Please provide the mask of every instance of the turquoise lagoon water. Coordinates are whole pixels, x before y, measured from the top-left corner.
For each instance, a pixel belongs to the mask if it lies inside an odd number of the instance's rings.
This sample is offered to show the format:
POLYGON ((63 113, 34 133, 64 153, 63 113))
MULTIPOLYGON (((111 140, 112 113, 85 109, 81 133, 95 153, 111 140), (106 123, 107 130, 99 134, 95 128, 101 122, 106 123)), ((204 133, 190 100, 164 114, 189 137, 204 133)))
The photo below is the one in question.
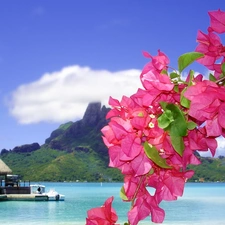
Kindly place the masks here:
MULTIPOLYGON (((47 190, 53 188, 61 194, 65 194, 66 198, 64 202, 50 202, 16 201, 8 201, 0 202, 0 224, 11 225, 27 224, 32 225, 42 225, 46 224, 51 225, 85 225, 86 211, 93 207, 101 206, 108 197, 113 196, 115 197, 113 204, 113 206, 116 210, 119 217, 119 223, 122 224, 126 221, 126 214, 131 204, 122 202, 119 196, 119 192, 122 185, 121 183, 93 183, 59 183, 43 182, 47 190)), ((225 183, 187 183, 185 189, 184 195, 176 201, 168 202, 164 202, 160 205, 166 212, 165 220, 163 224, 168 225, 225 225, 225 183)), ((153 224, 149 218, 138 224, 153 224)))

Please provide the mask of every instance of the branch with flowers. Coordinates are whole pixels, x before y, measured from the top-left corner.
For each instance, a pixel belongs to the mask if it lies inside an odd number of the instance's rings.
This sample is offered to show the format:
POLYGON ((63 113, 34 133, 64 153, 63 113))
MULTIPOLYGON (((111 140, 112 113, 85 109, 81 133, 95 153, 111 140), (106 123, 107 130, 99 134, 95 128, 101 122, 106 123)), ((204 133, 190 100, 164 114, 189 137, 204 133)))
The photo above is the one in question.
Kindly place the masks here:
MULTIPOLYGON (((208 33, 198 32, 197 39, 198 45, 195 51, 180 56, 178 60, 178 70, 169 71, 169 59, 163 52, 159 51, 157 56, 153 56, 144 51, 144 56, 151 60, 144 67, 140 77, 143 87, 129 97, 123 96, 120 101, 110 97, 109 102, 112 108, 107 115, 108 125, 102 128, 103 140, 108 149, 110 161, 108 166, 118 168, 124 176, 124 183, 121 189, 120 195, 123 201, 131 202, 131 208, 127 214, 128 220, 127 225, 135 225, 150 215, 152 223, 163 223, 165 216, 165 211, 159 206, 162 201, 172 201, 183 195, 185 183, 195 172, 187 169, 189 164, 198 165, 200 162, 194 151, 209 151, 214 157, 217 147, 217 137, 225 136, 225 47, 221 42, 219 35, 225 32, 225 12, 218 10, 209 12, 210 22, 208 33), (181 73, 195 60, 207 67, 211 72, 208 79, 204 79, 203 75, 199 74, 195 75, 194 71, 190 70, 186 80, 182 80, 181 73), (149 194, 148 187, 154 188, 154 194, 149 194)), ((111 225, 116 224, 118 217, 112 206, 113 197, 106 200, 102 207, 91 209, 87 212, 86 225, 111 225)))

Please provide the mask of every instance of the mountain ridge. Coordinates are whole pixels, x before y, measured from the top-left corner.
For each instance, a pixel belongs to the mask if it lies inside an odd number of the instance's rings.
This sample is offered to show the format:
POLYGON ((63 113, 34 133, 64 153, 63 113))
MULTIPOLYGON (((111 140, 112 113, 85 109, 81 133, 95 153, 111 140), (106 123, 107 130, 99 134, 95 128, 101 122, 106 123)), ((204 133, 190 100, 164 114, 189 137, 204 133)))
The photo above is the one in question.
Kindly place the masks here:
MULTIPOLYGON (((106 119, 106 115, 110 109, 102 106, 100 102, 92 102, 94 103, 89 103, 82 119, 75 122, 71 121, 60 125, 57 129, 51 132, 50 136, 46 138, 45 142, 41 147, 38 143, 26 144, 21 146, 17 146, 12 150, 3 149, 1 152, 0 157, 12 170, 16 174, 20 174, 23 180, 40 181, 114 181, 122 181, 123 178, 118 169, 108 167, 109 160, 107 147, 103 144, 101 130, 108 122, 106 119)), ((218 158, 202 157, 198 154, 199 159, 203 162, 198 166, 190 166, 190 169, 195 169, 195 174, 190 181, 225 181, 225 159, 222 155, 218 158)))
POLYGON ((101 133, 101 128, 107 124, 107 120, 105 119, 106 115, 110 108, 107 108, 99 102, 93 102, 89 103, 82 119, 74 122, 70 121, 66 123, 62 124, 55 130, 51 132, 50 137, 46 138, 45 143, 41 146, 36 142, 30 144, 26 144, 19 146, 14 147, 12 150, 2 149, 1 154, 4 154, 11 151, 16 152, 29 152, 37 150, 42 147, 65 151, 70 152, 74 150, 81 145, 81 141, 85 146, 88 142, 92 146, 93 144, 89 142, 87 137, 96 136, 97 141, 101 142, 100 149, 97 148, 96 151, 99 151, 105 155, 107 154, 107 149, 102 142, 101 133), (77 141, 75 140, 80 139, 77 141))
POLYGON ((108 165, 109 160, 108 155, 108 151, 102 140, 101 129, 107 124, 106 115, 110 109, 107 108, 99 102, 93 102, 88 104, 87 108, 82 119, 75 122, 71 121, 61 125, 55 130, 51 132, 50 136, 46 138, 45 143, 41 146, 37 143, 35 143, 17 146, 12 150, 3 149, 0 156, 14 172, 12 173, 19 173, 23 179, 34 180, 60 181, 81 180, 93 181, 102 180, 121 180, 122 178, 117 169, 109 170, 108 165), (33 149, 35 145, 37 149, 33 149))

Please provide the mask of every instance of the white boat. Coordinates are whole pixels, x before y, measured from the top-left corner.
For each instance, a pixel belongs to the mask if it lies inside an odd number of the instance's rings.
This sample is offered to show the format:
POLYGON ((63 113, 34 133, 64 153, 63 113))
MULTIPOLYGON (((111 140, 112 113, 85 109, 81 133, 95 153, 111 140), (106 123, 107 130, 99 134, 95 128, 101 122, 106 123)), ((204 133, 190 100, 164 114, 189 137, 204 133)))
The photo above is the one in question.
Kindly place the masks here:
POLYGON ((47 195, 47 201, 64 201, 65 199, 65 195, 60 194, 56 191, 54 189, 50 189, 47 193, 45 190, 45 186, 43 185, 37 184, 34 184, 30 185, 30 194, 34 194, 41 199, 43 197, 41 196, 46 197, 47 195))

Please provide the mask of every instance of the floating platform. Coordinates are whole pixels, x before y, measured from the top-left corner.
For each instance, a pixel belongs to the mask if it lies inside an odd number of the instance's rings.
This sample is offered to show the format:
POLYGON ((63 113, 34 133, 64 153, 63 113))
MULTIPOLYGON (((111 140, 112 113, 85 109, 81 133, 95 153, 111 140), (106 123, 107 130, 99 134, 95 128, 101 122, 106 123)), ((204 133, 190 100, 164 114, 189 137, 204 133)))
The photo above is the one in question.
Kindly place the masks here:
POLYGON ((49 189, 51 190, 47 192, 45 192, 45 186, 43 185, 38 184, 34 184, 27 186, 24 185, 23 187, 19 185, 17 186, 10 187, 6 186, 0 186, 0 201, 63 201, 65 200, 65 196, 60 194, 53 189, 49 189))
POLYGON ((7 200, 16 201, 48 201, 49 199, 50 198, 46 195, 40 194, 2 194, 4 195, 0 195, 0 201, 9 201, 7 200))

